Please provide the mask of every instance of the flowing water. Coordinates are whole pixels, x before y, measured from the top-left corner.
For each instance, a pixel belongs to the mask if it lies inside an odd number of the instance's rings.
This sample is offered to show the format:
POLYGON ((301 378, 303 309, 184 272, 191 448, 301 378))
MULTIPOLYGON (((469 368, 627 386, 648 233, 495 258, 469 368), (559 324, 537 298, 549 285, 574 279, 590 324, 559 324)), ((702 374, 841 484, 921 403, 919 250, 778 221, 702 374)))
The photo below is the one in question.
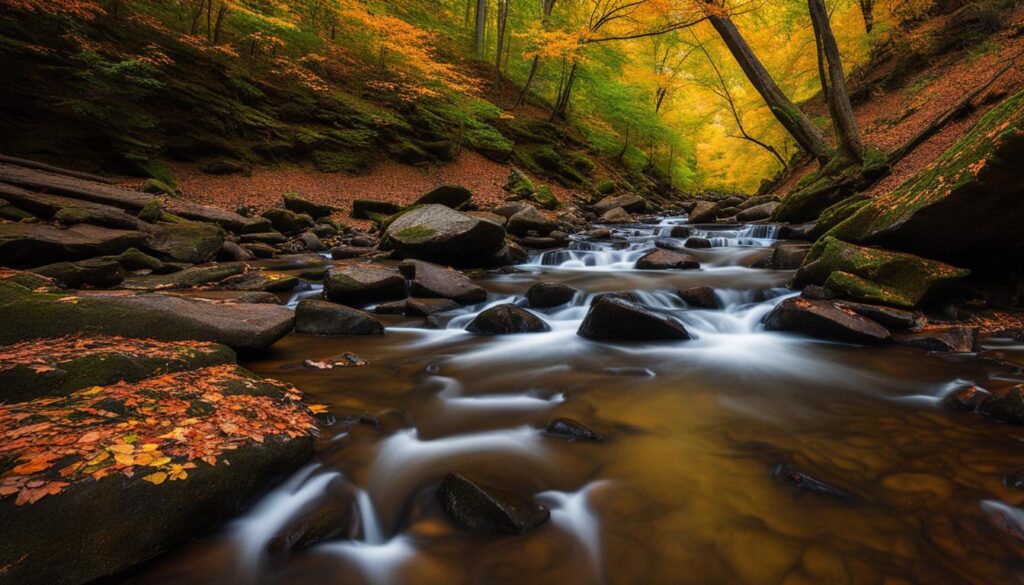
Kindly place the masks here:
MULTIPOLYGON (((974 415, 945 411, 937 402, 963 381, 988 386, 1016 381, 1007 369, 968 357, 941 356, 901 347, 860 348, 763 331, 759 321, 790 292, 782 288, 793 274, 749 267, 769 253, 776 231, 770 226, 709 227, 713 249, 691 251, 704 265, 700 271, 636 271, 632 264, 680 220, 666 219, 657 224, 616 230, 616 241, 574 241, 570 248, 536 255, 516 273, 490 276, 479 283, 491 292, 488 303, 442 314, 441 328, 429 328, 422 319, 388 317, 385 337, 331 338, 291 335, 248 366, 258 373, 294 383, 337 415, 340 423, 325 428, 313 462, 220 532, 187 545, 127 579, 139 583, 396 584, 670 584, 1024 583, 1024 493, 1004 486, 1003 475, 1024 468, 1024 431, 974 415), (463 532, 450 525, 433 494, 441 478, 455 470, 483 483, 533 494, 552 510, 551 521, 521 536, 488 536, 463 532), (683 342, 609 343, 584 340, 575 333, 595 293, 633 291, 646 306, 680 319, 698 339, 683 342), (496 303, 524 302, 525 289, 539 281, 563 282, 582 291, 568 306, 535 312, 552 326, 548 333, 481 337, 462 330, 475 314, 496 303), (285 556, 268 553, 268 541, 303 509, 329 496, 340 483, 352 493, 359 527, 342 536, 285 556), (548 421, 559 416, 578 419, 606 436, 604 443, 571 442, 542 433, 548 421), (723 310, 688 309, 674 291, 699 284, 714 287, 723 310), (348 352, 366 360, 366 366, 318 370, 303 363, 348 352)), ((993 349, 1012 360, 1024 349, 1007 343, 993 349)))

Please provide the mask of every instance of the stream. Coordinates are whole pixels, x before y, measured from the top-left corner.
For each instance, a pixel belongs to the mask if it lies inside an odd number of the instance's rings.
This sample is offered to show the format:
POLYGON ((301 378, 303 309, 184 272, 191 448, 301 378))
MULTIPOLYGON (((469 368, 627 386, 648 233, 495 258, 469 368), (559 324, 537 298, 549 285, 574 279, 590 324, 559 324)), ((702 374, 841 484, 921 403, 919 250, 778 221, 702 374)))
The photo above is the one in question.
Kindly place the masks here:
MULTIPOLYGON (((1008 377, 1006 370, 968 356, 940 355, 898 346, 862 348, 762 330, 761 319, 792 291, 784 288, 793 272, 750 268, 777 243, 774 226, 713 226, 693 233, 711 239, 714 248, 686 251, 702 261, 701 271, 639 271, 632 264, 685 218, 661 218, 657 224, 612 228, 618 239, 595 241, 576 236, 570 248, 539 252, 512 274, 493 274, 477 281, 490 292, 487 303, 444 313, 431 327, 421 318, 381 316, 388 333, 377 337, 288 336, 245 367, 301 387, 310 403, 324 403, 340 422, 323 428, 314 460, 226 527, 160 558, 121 581, 135 583, 386 584, 665 584, 1024 583, 1024 491, 1004 486, 1004 475, 1024 469, 1024 431, 971 414, 945 410, 939 401, 959 384, 1008 377), (482 483, 531 494, 551 509, 551 521, 521 536, 491 536, 464 532, 452 526, 434 495, 438 484, 451 471, 482 483), (613 343, 589 341, 575 334, 595 294, 631 291, 644 306, 680 319, 697 339, 683 342, 613 343), (582 291, 563 307, 533 311, 551 325, 551 332, 490 337, 470 335, 463 329, 482 309, 508 301, 525 305, 524 292, 539 281, 563 283, 582 291), (268 544, 301 510, 340 491, 351 494, 359 517, 347 534, 286 555, 268 552, 268 544), (542 432, 555 416, 579 420, 604 435, 604 443, 572 442, 542 432), (694 286, 713 286, 722 310, 689 309, 675 291, 694 286), (320 371, 303 363, 348 352, 368 364, 320 371)), ((985 347, 1024 363, 1024 346, 997 339, 985 347)))

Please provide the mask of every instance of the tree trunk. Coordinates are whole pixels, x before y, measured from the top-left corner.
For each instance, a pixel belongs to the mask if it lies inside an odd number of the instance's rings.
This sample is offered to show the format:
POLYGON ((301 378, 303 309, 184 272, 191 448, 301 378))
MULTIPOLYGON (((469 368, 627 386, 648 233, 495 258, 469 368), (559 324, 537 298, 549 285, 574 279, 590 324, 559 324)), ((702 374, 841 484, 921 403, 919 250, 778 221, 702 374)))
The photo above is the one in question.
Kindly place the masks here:
MULTIPOLYGON (((733 23, 727 16, 711 12, 707 17, 721 37, 751 83, 769 106, 775 117, 803 149, 812 155, 822 165, 826 164, 833 154, 821 131, 810 120, 781 90, 759 60, 733 23)), ((704 0, 710 4, 713 0, 704 0)))
MULTIPOLYGON (((540 60, 539 56, 535 56, 532 61, 530 71, 527 79, 520 93, 520 95, 513 109, 520 107, 525 103, 530 89, 539 68, 540 60)), ((546 26, 555 4, 556 0, 541 0, 542 4, 542 26, 546 26)))
POLYGON ((509 4, 509 0, 497 0, 497 34, 495 64, 494 92, 495 98, 500 98, 502 75, 502 60, 504 55, 507 20, 509 4))
POLYGON ((568 108, 571 97, 571 93, 576 76, 578 66, 577 62, 573 62, 564 85, 561 90, 551 117, 552 120, 560 117, 564 119, 567 115, 568 108))
POLYGON ((476 11, 474 37, 474 50, 475 54, 478 58, 482 58, 486 51, 486 30, 488 6, 488 0, 477 0, 476 5, 476 11))
POLYGON ((228 11, 228 7, 226 3, 222 3, 219 8, 216 19, 213 36, 213 44, 219 44, 225 18, 228 11))
POLYGON ((828 12, 823 0, 807 0, 817 44, 822 87, 826 97, 840 154, 847 161, 858 164, 864 163, 864 147, 854 114, 845 79, 840 52, 830 24, 828 12))
POLYGON ((862 13, 866 32, 869 34, 872 32, 874 24, 874 16, 873 12, 874 4, 874 0, 857 0, 862 13))
POLYGON ((617 160, 622 160, 628 149, 629 141, 630 129, 630 125, 627 121, 627 125, 625 131, 625 138, 623 146, 617 156, 617 160))
POLYGON ((192 15, 192 20, 190 30, 190 34, 194 36, 198 33, 201 18, 206 1, 207 0, 199 0, 192 15))

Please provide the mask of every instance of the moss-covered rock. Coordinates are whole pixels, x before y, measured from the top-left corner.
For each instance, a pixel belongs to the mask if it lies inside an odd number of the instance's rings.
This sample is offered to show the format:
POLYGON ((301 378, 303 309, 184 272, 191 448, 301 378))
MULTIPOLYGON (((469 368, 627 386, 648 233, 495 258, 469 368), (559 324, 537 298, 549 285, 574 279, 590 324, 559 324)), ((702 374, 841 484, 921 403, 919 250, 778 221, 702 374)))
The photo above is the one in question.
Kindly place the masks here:
POLYGON ((864 206, 868 204, 870 200, 869 196, 860 194, 851 196, 833 205, 822 212, 814 226, 809 233, 809 237, 816 240, 840 223, 844 221, 864 206))
POLYGON ((313 217, 304 213, 296 213, 287 209, 281 208, 271 208, 263 213, 262 216, 270 221, 274 229, 285 234, 293 234, 302 232, 312 228, 315 224, 313 217))
POLYGON ((329 216, 338 210, 330 205, 316 203, 308 200, 296 193, 287 193, 283 196, 284 208, 298 214, 306 214, 317 220, 329 216))
POLYGON ((848 244, 833 237, 827 237, 810 254, 796 276, 795 283, 799 286, 810 284, 824 285, 849 299, 908 307, 916 306, 937 288, 969 275, 970 271, 910 254, 848 244))
POLYGON ((496 224, 456 211, 444 206, 431 204, 423 206, 405 213, 390 223, 386 229, 386 236, 403 256, 445 264, 461 266, 484 263, 501 250, 505 239, 505 230, 496 224))
POLYGON ((211 260, 221 248, 225 240, 226 235, 223 229, 214 224, 184 221, 179 223, 169 224, 161 224, 145 228, 147 234, 146 243, 148 248, 177 261, 192 263, 202 263, 211 260))
POLYGON ((357 199, 352 202, 352 208, 350 216, 355 219, 373 219, 373 216, 381 216, 385 217, 393 215, 402 211, 402 206, 394 202, 365 199, 357 199))
POLYGON ((952 146, 935 162, 891 192, 873 199, 830 230, 827 235, 846 241, 884 246, 950 262, 968 264, 1006 264, 1010 259, 993 251, 1024 244, 1024 232, 1020 228, 1024 220, 1024 117, 1024 91, 1006 99, 982 118, 974 128, 952 146))
POLYGON ((504 186, 504 190, 520 198, 527 198, 537 190, 532 180, 521 170, 513 168, 504 186))

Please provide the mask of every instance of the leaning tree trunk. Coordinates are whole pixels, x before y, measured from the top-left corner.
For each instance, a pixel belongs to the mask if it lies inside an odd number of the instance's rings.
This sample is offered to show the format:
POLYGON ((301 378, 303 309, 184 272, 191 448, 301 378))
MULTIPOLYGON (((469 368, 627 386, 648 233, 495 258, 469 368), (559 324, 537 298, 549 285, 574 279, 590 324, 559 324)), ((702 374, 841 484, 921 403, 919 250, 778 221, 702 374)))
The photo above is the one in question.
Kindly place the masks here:
POLYGON ((751 83, 769 106, 773 114, 776 118, 802 148, 809 153, 822 165, 826 164, 833 154, 823 134, 811 121, 782 91, 757 57, 728 16, 712 12, 707 17, 721 37, 751 83))
POLYGON ((476 5, 476 11, 474 35, 474 48, 475 54, 478 58, 482 58, 486 51, 486 30, 488 6, 488 0, 477 0, 476 5))
POLYGON ((818 49, 820 77, 831 117, 840 154, 846 161, 857 164, 864 163, 864 147, 857 122, 855 118, 846 83, 839 48, 830 25, 829 17, 824 0, 807 0, 818 49))
MULTIPOLYGON (((539 56, 534 56, 527 79, 521 91, 518 99, 513 109, 517 108, 523 105, 526 101, 528 94, 539 68, 540 60, 539 56)), ((556 0, 542 0, 542 27, 547 25, 556 0)))

